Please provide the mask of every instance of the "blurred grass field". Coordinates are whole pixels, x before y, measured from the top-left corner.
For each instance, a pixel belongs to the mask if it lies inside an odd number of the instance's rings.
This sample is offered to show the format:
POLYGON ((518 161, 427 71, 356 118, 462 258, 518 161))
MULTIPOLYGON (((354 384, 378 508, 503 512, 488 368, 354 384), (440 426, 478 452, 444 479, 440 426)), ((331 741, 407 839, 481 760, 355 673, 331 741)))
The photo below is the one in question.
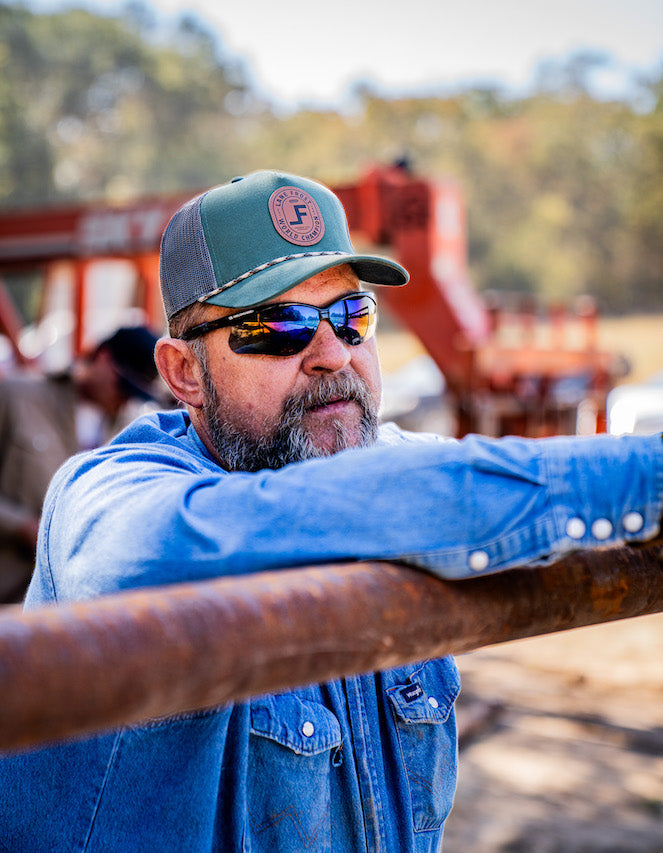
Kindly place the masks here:
POLYGON ((617 318, 605 318, 599 321, 599 346, 608 351, 614 351, 624 355, 631 367, 631 371, 624 382, 642 382, 656 372, 663 370, 663 314, 650 314, 646 315, 635 315, 617 318))

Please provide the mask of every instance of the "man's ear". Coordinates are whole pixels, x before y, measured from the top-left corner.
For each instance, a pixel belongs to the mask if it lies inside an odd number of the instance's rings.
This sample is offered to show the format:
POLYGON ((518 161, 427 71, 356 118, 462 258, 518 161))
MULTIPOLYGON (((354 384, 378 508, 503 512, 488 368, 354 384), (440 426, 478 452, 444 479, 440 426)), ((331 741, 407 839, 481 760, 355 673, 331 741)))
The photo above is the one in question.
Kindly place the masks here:
POLYGON ((203 404, 204 395, 202 387, 200 366, 186 342, 179 339, 165 337, 158 340, 154 352, 155 363, 160 374, 176 399, 196 408, 200 408, 203 404))

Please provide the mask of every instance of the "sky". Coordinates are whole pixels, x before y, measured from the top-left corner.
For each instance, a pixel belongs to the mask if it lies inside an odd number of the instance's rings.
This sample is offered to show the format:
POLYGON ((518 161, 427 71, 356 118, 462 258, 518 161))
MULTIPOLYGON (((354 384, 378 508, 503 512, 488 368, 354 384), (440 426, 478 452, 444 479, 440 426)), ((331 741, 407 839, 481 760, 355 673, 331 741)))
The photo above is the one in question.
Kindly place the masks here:
MULTIPOLYGON (((226 50, 243 59, 255 85, 275 102, 292 109, 303 103, 321 106, 340 106, 354 81, 367 80, 383 95, 447 91, 466 83, 495 83, 517 90, 527 86, 539 61, 586 49, 607 52, 614 60, 597 79, 605 94, 622 94, 625 79, 634 71, 663 67, 663 0, 446 0, 329 0, 317 3, 300 0, 147 0, 146 5, 168 16, 194 11, 218 34, 226 50)), ((36 11, 50 11, 75 5, 106 13, 118 12, 123 4, 114 0, 27 0, 26 5, 36 11)))

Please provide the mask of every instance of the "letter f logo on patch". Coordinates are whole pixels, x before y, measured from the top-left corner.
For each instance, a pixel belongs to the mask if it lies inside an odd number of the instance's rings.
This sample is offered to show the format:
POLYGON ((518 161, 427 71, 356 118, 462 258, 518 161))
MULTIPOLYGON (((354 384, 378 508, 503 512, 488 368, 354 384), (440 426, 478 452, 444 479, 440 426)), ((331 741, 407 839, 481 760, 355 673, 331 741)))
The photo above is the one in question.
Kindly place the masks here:
POLYGON ((308 246, 319 243, 324 235, 325 229, 324 223, 320 209, 314 198, 308 193, 298 187, 290 186, 285 186, 274 191, 268 201, 269 212, 275 229, 282 238, 295 245, 308 246))
POLYGON ((307 206, 304 204, 293 204, 293 212, 297 218, 288 223, 292 226, 301 225, 303 222, 303 217, 306 212, 307 214, 307 206))

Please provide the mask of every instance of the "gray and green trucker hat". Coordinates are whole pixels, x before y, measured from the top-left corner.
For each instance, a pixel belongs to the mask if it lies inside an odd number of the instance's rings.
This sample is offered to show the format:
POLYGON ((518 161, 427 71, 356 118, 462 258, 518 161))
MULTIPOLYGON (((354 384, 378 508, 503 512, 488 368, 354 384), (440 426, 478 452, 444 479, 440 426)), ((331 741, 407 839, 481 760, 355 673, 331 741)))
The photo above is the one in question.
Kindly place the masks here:
POLYGON ((401 285, 407 283, 410 275, 397 262, 381 257, 355 253, 351 243, 345 213, 340 201, 327 187, 306 178, 262 170, 209 190, 191 200, 175 213, 164 232, 161 244, 160 271, 162 294, 168 320, 180 310, 198 301, 233 308, 253 307, 275 297, 322 271, 346 263, 350 264, 363 282, 382 285, 401 285))

